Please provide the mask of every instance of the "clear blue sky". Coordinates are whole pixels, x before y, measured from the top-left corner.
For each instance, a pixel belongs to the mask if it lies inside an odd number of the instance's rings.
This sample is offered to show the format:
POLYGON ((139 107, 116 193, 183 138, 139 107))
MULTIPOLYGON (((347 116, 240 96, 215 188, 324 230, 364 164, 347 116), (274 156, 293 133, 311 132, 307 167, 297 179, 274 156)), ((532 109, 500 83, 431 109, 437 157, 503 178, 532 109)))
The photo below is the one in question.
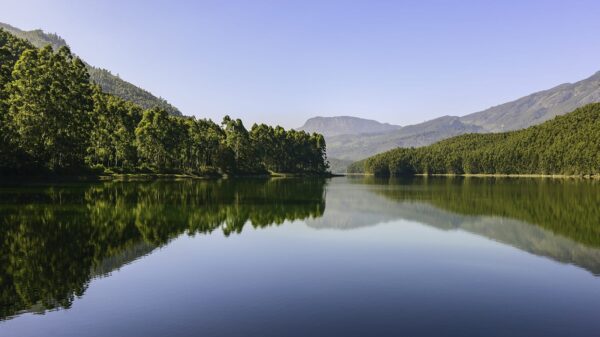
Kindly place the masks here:
POLYGON ((262 1, 258 0, 230 1, 45 1, 11 0, 1 4, 0 20, 23 29, 40 28, 63 36, 75 52, 91 64, 109 69, 123 78, 167 99, 187 114, 220 120, 224 114, 243 118, 248 125, 254 122, 278 123, 288 127, 296 127, 312 116, 352 115, 405 125, 444 115, 464 115, 562 83, 580 80, 600 70, 600 1, 416 1, 262 1))

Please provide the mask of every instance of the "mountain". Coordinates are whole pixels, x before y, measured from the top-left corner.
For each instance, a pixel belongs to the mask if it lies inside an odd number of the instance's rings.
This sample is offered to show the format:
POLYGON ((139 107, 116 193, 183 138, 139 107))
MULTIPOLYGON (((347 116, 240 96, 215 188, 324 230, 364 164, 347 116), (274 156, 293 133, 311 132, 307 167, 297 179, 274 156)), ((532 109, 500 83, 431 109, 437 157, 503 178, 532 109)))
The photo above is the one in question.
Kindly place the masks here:
POLYGON ((592 76, 579 82, 562 84, 548 90, 538 92, 507 103, 461 117, 447 116, 422 123, 403 127, 394 131, 382 132, 375 134, 348 134, 326 135, 328 154, 329 158, 359 160, 376 153, 383 152, 398 147, 416 147, 428 145, 443 139, 467 133, 503 132, 521 129, 547 121, 556 116, 565 114, 589 103, 600 102, 600 71, 592 76))
POLYGON ((373 120, 347 116, 339 116, 335 117, 316 117, 308 119, 303 126, 298 129, 304 131, 311 133, 314 132, 319 133, 327 137, 349 134, 356 135, 361 134, 382 133, 400 129, 400 126, 383 123, 373 120))
POLYGON ((460 118, 451 116, 442 117, 418 124, 404 127, 396 131, 376 134, 346 135, 342 135, 326 138, 328 157, 345 160, 360 159, 398 147, 412 147, 429 145, 439 140, 467 133, 483 132, 482 128, 478 126, 466 124, 460 121, 460 118))
POLYGON ((563 116, 557 116, 553 119, 525 129, 500 133, 466 134, 443 140, 428 146, 416 148, 398 148, 370 157, 359 164, 353 164, 348 170, 360 170, 361 164, 366 172, 378 175, 447 174, 525 174, 600 175, 600 103, 591 103, 563 116))
POLYGON ((485 131, 494 132, 510 131, 524 128, 541 123, 574 110, 579 107, 591 103, 600 102, 600 71, 592 76, 579 82, 562 84, 551 89, 535 93, 530 95, 486 110, 461 117, 461 122, 482 127, 485 131))
MULTIPOLYGON (((113 74, 109 70, 94 67, 86 63, 91 81, 101 86, 104 92, 112 94, 123 99, 137 104, 144 108, 159 107, 163 108, 171 114, 181 116, 181 112, 175 107, 162 98, 155 96, 151 93, 128 82, 113 74)), ((69 45, 65 40, 56 34, 46 33, 41 30, 24 31, 10 25, 4 23, 0 23, 0 28, 3 29, 16 36, 27 40, 35 46, 39 48, 50 44, 54 49, 69 45)))

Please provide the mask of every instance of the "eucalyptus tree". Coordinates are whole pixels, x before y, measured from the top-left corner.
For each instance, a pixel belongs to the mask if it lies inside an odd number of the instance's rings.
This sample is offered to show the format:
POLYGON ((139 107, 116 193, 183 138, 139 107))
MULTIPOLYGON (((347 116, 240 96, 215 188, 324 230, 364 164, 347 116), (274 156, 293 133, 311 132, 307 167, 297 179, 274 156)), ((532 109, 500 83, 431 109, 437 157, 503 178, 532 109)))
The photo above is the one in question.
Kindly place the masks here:
POLYGON ((9 110, 8 114, 9 122, 14 128, 19 146, 38 165, 51 170, 57 170, 82 166, 90 129, 89 113, 92 108, 92 93, 89 83, 89 76, 83 62, 78 58, 73 56, 67 47, 62 47, 55 53, 50 46, 38 50, 32 49, 24 51, 14 67, 12 74, 13 80, 7 85, 9 110))

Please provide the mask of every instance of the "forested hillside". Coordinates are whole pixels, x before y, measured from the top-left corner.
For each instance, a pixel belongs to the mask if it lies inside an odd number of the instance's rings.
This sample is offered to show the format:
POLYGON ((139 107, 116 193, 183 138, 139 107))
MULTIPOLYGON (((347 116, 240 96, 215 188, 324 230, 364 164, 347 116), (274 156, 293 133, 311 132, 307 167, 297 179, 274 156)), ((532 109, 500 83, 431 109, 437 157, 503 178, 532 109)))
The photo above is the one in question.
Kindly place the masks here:
POLYGON ((580 108, 568 114, 523 130, 502 133, 480 134, 466 134, 441 141, 426 147, 416 148, 400 148, 379 154, 351 165, 348 172, 364 172, 379 175, 446 174, 555 174, 578 175, 600 175, 600 103, 593 103, 580 108))
POLYGON ((0 29, 0 172, 14 174, 76 173, 87 172, 119 172, 260 174, 269 171, 296 173, 324 173, 327 169, 323 135, 256 124, 248 131, 240 120, 226 116, 220 125, 209 120, 172 116, 163 108, 146 109, 105 92, 97 85, 90 83, 90 76, 84 63, 64 46, 55 51, 49 46, 38 49, 28 42, 0 29))
MULTIPOLYGON (((159 107, 174 115, 181 115, 180 111, 162 98, 155 96, 151 93, 130 83, 111 73, 110 71, 92 66, 84 62, 90 75, 90 80, 94 83, 100 85, 103 91, 134 103, 146 109, 154 107, 159 107)), ((49 44, 56 51, 62 47, 68 46, 66 41, 59 36, 55 34, 46 33, 41 30, 24 31, 4 23, 0 23, 0 27, 17 37, 27 40, 35 47, 41 48, 49 44)))
POLYGON ((600 71, 588 78, 574 83, 565 83, 550 89, 538 92, 485 110, 460 117, 454 116, 445 116, 421 123, 402 127, 397 130, 367 134, 349 134, 325 135, 328 146, 328 156, 331 158, 359 160, 372 155, 399 147, 416 147, 429 145, 444 139, 468 133, 506 132, 521 129, 542 123, 559 115, 563 115, 577 108, 591 103, 600 102, 600 71))

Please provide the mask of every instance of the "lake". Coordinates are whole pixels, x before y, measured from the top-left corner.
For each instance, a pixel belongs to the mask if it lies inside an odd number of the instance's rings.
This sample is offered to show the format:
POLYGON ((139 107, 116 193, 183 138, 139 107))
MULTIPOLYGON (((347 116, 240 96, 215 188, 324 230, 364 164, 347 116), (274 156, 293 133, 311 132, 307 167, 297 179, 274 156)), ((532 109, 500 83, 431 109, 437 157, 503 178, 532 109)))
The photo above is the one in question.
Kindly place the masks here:
POLYGON ((382 180, 369 177, 341 177, 330 179, 297 179, 29 184, 0 186, 0 337, 59 336, 401 336, 593 336, 600 331, 600 182, 581 180, 473 178, 424 178, 382 180))

